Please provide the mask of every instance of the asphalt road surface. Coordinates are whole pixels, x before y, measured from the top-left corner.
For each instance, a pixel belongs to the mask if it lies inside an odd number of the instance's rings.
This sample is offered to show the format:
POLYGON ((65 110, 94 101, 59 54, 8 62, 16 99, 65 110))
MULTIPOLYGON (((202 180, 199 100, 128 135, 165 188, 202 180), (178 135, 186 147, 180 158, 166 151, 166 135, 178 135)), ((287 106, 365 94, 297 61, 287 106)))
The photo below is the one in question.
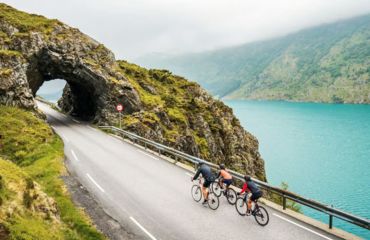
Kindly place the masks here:
POLYGON ((244 239, 279 239, 284 240, 295 239, 339 239, 334 236, 296 220, 282 213, 267 207, 270 217, 270 223, 264 227, 259 226, 253 217, 242 217, 237 214, 234 206, 229 205, 224 197, 220 198, 220 207, 214 211, 194 201, 191 196, 190 189, 193 184, 190 180, 191 173, 141 149, 131 144, 104 133, 92 127, 87 123, 80 122, 51 109, 48 105, 38 102, 39 108, 47 115, 48 121, 65 143, 65 150, 67 169, 90 191, 106 212, 120 222, 122 226, 134 234, 136 239, 160 239, 164 240, 171 239, 203 239, 221 240, 244 239))

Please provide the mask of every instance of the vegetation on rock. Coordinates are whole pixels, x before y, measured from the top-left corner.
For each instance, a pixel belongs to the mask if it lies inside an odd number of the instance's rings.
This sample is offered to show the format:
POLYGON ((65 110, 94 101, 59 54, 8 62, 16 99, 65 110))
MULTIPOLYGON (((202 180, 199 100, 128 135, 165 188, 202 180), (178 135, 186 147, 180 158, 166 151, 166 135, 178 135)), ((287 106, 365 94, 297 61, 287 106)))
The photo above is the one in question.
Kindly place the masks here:
MULTIPOLYGON (((75 116, 101 124, 118 124, 118 115, 115 106, 119 103, 124 105, 123 118, 123 127, 134 133, 178 149, 195 156, 204 158, 216 163, 224 162, 227 167, 253 175, 262 180, 266 180, 263 161, 258 151, 258 140, 240 126, 231 109, 219 101, 214 99, 197 84, 175 75, 166 70, 148 69, 123 61, 116 61, 112 52, 101 44, 79 31, 55 20, 47 20, 40 16, 24 13, 0 3, 1 8, 0 15, 0 49, 7 53, 0 56, 0 67, 2 75, 6 76, 0 83, 0 104, 16 106, 31 109, 35 109, 34 96, 44 81, 60 78, 66 80, 67 84, 59 104, 62 110, 75 116), (35 26, 30 26, 28 22, 36 22, 35 26), (17 51, 19 55, 8 56, 17 51), (26 23, 16 21, 18 17, 26 23)), ((22 158, 25 153, 19 150, 18 157, 22 158)))
POLYGON ((258 152, 246 152, 246 148, 258 149, 258 142, 254 137, 243 129, 230 108, 225 105, 220 101, 214 99, 196 84, 165 70, 152 69, 148 70, 137 65, 122 61, 117 61, 119 68, 138 93, 143 104, 143 110, 128 116, 123 117, 123 127, 146 137, 176 148, 185 150, 193 155, 218 163, 224 162, 228 167, 242 172, 247 171, 261 179, 265 180, 263 163, 259 165, 252 161, 260 158, 258 152), (244 139, 236 143, 235 138, 244 139))
POLYGON ((102 235, 95 230, 90 221, 81 210, 75 207, 66 191, 61 177, 65 171, 63 163, 63 143, 52 131, 49 126, 34 113, 11 107, 0 106, 0 132, 2 136, 0 154, 0 225, 6 228, 9 239, 105 239, 102 235))
POLYGON ((370 14, 360 17, 311 28, 280 38, 247 44, 240 46, 213 51, 172 57, 149 56, 138 60, 142 64, 152 67, 164 67, 198 82, 213 94, 222 97, 234 99, 275 99, 282 100, 345 103, 370 103, 370 14))

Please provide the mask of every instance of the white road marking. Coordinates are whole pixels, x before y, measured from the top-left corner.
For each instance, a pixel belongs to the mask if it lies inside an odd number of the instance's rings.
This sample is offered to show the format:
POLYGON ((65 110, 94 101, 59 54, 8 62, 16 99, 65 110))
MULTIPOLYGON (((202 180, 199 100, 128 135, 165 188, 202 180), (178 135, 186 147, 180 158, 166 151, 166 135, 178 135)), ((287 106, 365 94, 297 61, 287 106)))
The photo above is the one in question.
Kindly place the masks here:
POLYGON ((78 120, 72 119, 72 121, 77 122, 75 123, 80 123, 78 120))
POLYGON ((86 174, 89 179, 98 187, 98 189, 104 193, 106 191, 91 177, 88 173, 86 174))
POLYGON ((187 172, 185 172, 185 174, 191 177, 193 177, 193 175, 187 172))
POLYGON ((312 230, 299 224, 292 221, 288 219, 277 214, 273 213, 273 215, 281 219, 286 221, 299 227, 315 234, 321 237, 329 240, 334 240, 326 236, 312 230))
POLYGON ((131 216, 130 217, 130 218, 141 230, 149 236, 152 240, 156 240, 156 238, 141 225, 131 216))
POLYGON ((74 151, 72 149, 71 152, 76 161, 80 161, 79 160, 74 151))
POLYGON ((154 158, 152 159, 158 160, 158 158, 157 158, 152 155, 141 150, 137 150, 140 152, 144 154, 149 157, 154 158))

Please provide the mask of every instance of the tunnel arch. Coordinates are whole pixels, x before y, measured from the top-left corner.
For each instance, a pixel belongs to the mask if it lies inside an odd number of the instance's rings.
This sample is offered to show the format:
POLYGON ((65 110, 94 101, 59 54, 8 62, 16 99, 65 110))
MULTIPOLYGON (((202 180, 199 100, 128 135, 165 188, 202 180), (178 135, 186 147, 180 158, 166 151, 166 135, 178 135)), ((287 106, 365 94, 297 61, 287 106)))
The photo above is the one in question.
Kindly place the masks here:
POLYGON ((105 79, 101 77, 92 69, 78 58, 67 58, 66 60, 64 55, 51 51, 48 49, 44 49, 31 58, 27 72, 28 83, 34 97, 45 81, 51 81, 55 79, 64 79, 67 83, 64 89, 62 98, 58 101, 58 105, 62 108, 62 110, 83 120, 90 121, 96 120, 96 118, 100 115, 99 110, 104 107, 102 96, 106 89, 107 88, 105 79))

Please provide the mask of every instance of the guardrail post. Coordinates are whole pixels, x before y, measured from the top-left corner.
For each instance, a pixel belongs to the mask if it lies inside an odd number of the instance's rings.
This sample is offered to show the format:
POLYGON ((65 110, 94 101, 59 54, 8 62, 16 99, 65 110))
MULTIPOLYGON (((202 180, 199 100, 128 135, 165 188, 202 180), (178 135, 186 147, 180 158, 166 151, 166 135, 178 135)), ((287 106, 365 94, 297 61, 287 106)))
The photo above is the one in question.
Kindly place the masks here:
POLYGON ((329 229, 332 229, 333 225, 333 215, 329 215, 329 229))
POLYGON ((144 145, 145 149, 147 149, 147 145, 145 141, 144 145))
POLYGON ((160 157, 161 154, 161 150, 159 148, 158 153, 160 157))
POLYGON ((286 198, 284 194, 283 197, 283 210, 286 210, 286 198))

